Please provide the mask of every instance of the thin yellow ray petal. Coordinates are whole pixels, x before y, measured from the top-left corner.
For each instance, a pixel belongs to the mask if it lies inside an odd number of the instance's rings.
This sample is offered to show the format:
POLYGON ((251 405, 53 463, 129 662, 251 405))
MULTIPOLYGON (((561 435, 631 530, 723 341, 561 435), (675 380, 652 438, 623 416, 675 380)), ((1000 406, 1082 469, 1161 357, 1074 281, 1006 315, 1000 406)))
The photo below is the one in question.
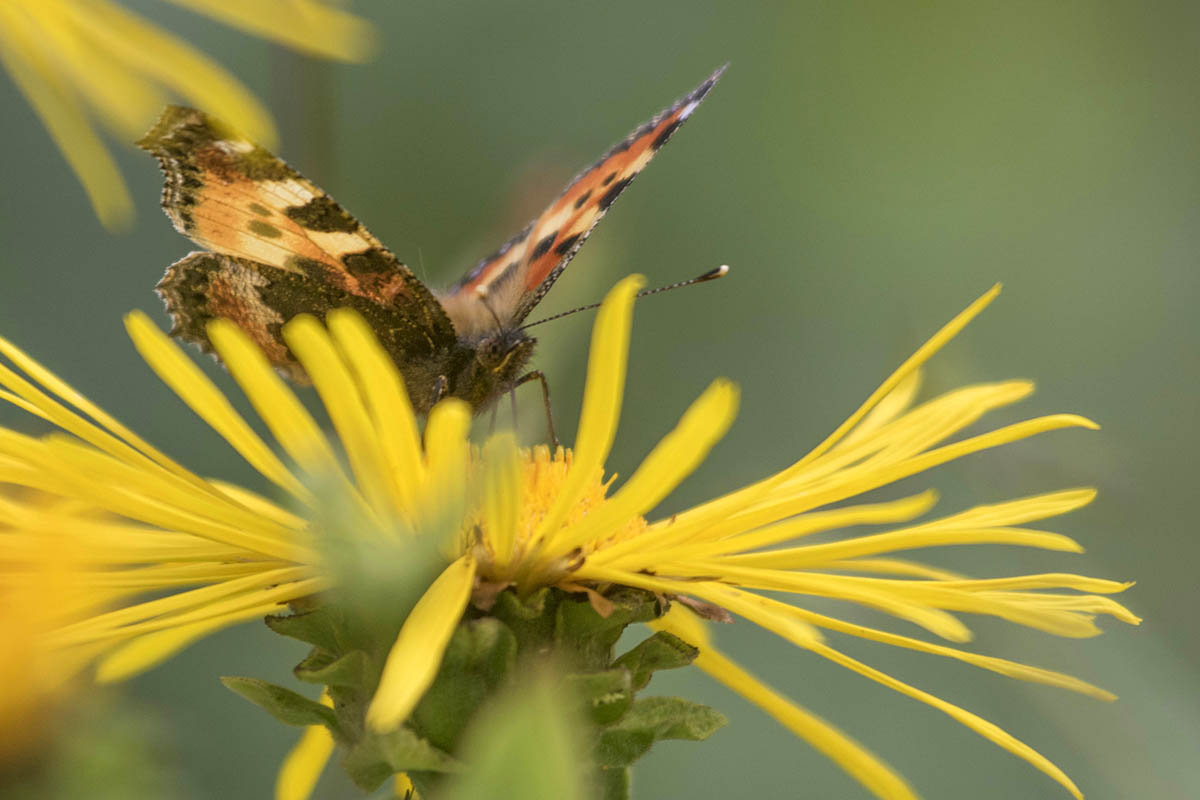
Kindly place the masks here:
POLYGON ((1054 764, 1031 747, 1009 734, 998 726, 960 707, 929 694, 880 671, 855 660, 826 645, 819 645, 811 649, 816 653, 842 666, 903 694, 934 707, 1004 749, 1025 760, 1060 784, 1079 800, 1083 800, 1083 795, 1075 784, 1054 764))
POLYGON ((908 410, 912 404, 923 381, 922 370, 916 369, 904 377, 846 436, 831 449, 838 449, 848 447, 859 442, 908 410))
POLYGON ((127 228, 133 218, 133 205, 127 188, 114 161, 95 132, 74 91, 39 50, 36 44, 41 30, 30 28, 22 11, 7 3, 0 3, 0 60, 29 102, 85 189, 95 212, 103 224, 111 229, 127 228))
POLYGON ((1038 434, 1069 427, 1098 428, 1096 424, 1078 415, 1059 414, 1028 420, 934 449, 878 469, 849 468, 834 476, 821 487, 802 493, 789 490, 767 496, 751 510, 742 512, 734 522, 747 526, 764 524, 849 498, 895 482, 973 453, 1032 437, 1038 434))
POLYGON ((326 2, 313 2, 306 0, 257 0, 253 5, 237 0, 169 0, 174 3, 264 38, 319 56, 350 61, 365 61, 374 53, 376 46, 372 27, 362 19, 326 2))
POLYGON ((438 403, 430 412, 425 429, 425 443, 427 484, 422 490, 422 501, 416 509, 415 532, 425 535, 444 535, 457 534, 466 511, 469 446, 468 437, 472 414, 467 404, 452 398, 438 403))
POLYGON ((996 284, 939 330, 874 391, 862 405, 819 445, 786 471, 789 475, 798 472, 827 451, 853 429, 866 415, 910 374, 917 369, 952 339, 972 320, 998 296, 1001 286, 996 284))
POLYGON ((884 762, 860 744, 831 724, 788 700, 711 646, 706 635, 697 638, 698 622, 688 625, 685 618, 690 614, 677 606, 665 616, 648 624, 655 629, 671 632, 700 649, 695 665, 718 681, 756 705, 840 767, 877 797, 887 800, 916 800, 917 796, 904 780, 884 762))
POLYGON ((269 499, 238 485, 215 479, 208 479, 207 483, 256 515, 269 520, 277 525, 300 532, 309 526, 306 520, 281 507, 269 499))
POLYGON ((470 595, 475 573, 475 561, 469 556, 463 556, 449 565, 427 590, 410 613, 387 657, 376 693, 367 710, 366 721, 371 730, 384 731, 394 729, 404 722, 435 678, 446 646, 460 621, 470 595))
POLYGON ((817 626, 888 645, 951 658, 1010 678, 1052 686, 1073 691, 1106 701, 1112 701, 1117 698, 1114 694, 1073 676, 1021 663, 962 650, 864 626, 824 615, 799 607, 791 606, 792 613, 817 626))
MULTIPOLYGON (((60 469, 82 497, 88 497, 99 506, 169 528, 178 528, 222 542, 281 559, 311 558, 311 554, 303 542, 296 541, 295 533, 235 505, 227 499, 218 501, 217 496, 190 491, 190 487, 173 484, 157 475, 141 472, 73 441, 48 439, 40 453, 41 465, 45 470, 60 469), (143 515, 118 509, 118 504, 129 510, 140 509, 143 515)), ((0 443, 6 438, 0 430, 0 443)))
POLYGON ((691 474, 725 433, 736 415, 738 400, 738 388, 728 381, 717 380, 688 408, 675 428, 660 441, 616 494, 577 524, 546 540, 543 558, 548 561, 556 559, 578 547, 621 527, 627 520, 645 513, 655 506, 691 474))
POLYGON ((1133 582, 1122 582, 1068 573, 1045 573, 990 579, 973 579, 945 582, 943 587, 971 591, 992 591, 1058 588, 1068 588, 1086 592, 1111 593, 1122 592, 1134 585, 1133 582))
POLYGON ((202 419, 228 442, 258 472, 296 498, 311 504, 311 494, 277 457, 268 445, 258 436, 225 396, 204 374, 143 312, 133 311, 125 316, 126 329, 137 351, 156 374, 202 419))
POLYGON ((165 101, 165 96, 158 87, 136 71, 127 68, 118 54, 96 44, 86 23, 86 15, 80 13, 80 3, 43 3, 25 4, 26 9, 37 21, 45 53, 69 79, 97 113, 124 138, 130 139, 138 137, 165 101))
MULTIPOLYGON (((907 521, 926 512, 936 503, 938 493, 928 490, 923 493, 891 502, 860 505, 809 513, 794 519, 742 533, 725 533, 719 541, 710 541, 710 531, 685 529, 671 538, 684 543, 672 548, 649 537, 650 532, 633 541, 648 540, 638 548, 626 547, 631 556, 619 562, 624 568, 631 568, 639 553, 648 553, 657 561, 684 561, 767 547, 814 533, 857 525, 907 521)), ((789 551, 775 550, 767 553, 733 556, 737 563, 756 563, 753 556, 766 556, 789 551)), ((623 542, 596 555, 600 556, 627 544, 623 542)), ((662 533, 669 533, 673 525, 662 528, 662 533)), ((599 563, 609 563, 606 558, 599 563)))
POLYGON ((55 632, 48 638, 55 647, 71 646, 93 642, 115 642, 160 631, 182 627, 220 617, 251 610, 258 614, 277 613, 289 602, 328 590, 330 582, 323 578, 311 578, 247 592, 216 602, 203 604, 192 610, 121 627, 99 630, 80 630, 67 633, 55 632))
POLYGON ((76 4, 76 12, 98 46, 119 57, 131 68, 181 94, 193 104, 211 111, 223 120, 265 146, 274 146, 277 137, 269 113, 244 85, 214 61, 182 40, 168 34, 120 6, 105 0, 89 0, 88 4, 76 4))
MULTIPOLYGON (((34 413, 100 450, 124 462, 135 465, 152 472, 163 470, 180 479, 195 486, 202 486, 203 481, 161 454, 162 462, 150 457, 93 424, 56 401, 16 373, 0 364, 0 384, 11 388, 28 403, 36 407, 34 413)), ((11 344, 0 338, 0 349, 16 362, 22 354, 10 348, 11 344)), ((24 366, 33 367, 37 363, 30 361, 24 366)), ((51 377, 48 372, 42 371, 41 377, 51 377)))
POLYGON ((275 372, 263 354, 244 332, 231 322, 219 318, 208 325, 208 333, 215 349, 266 425, 289 457, 315 477, 340 476, 348 484, 335 455, 321 429, 275 372))
POLYGON ((868 555, 939 546, 987 544, 1004 544, 1067 552, 1083 552, 1083 548, 1070 538, 1056 533, 1019 528, 998 527, 961 530, 932 530, 901 531, 856 537, 847 541, 783 549, 761 553, 731 555, 726 557, 729 562, 747 566, 780 569, 802 569, 825 568, 828 563, 868 555))
POLYGON ((586 380, 573 461, 555 503, 543 518, 531 539, 535 548, 561 526, 591 480, 602 470, 612 445, 620 413, 627 366, 633 307, 636 294, 646 283, 641 275, 631 275, 621 280, 607 294, 597 314, 590 345, 586 380))
POLYGON ((347 309, 336 309, 327 314, 326 323, 350 366, 354 369, 358 384, 370 408, 375 429, 379 431, 380 445, 389 464, 395 487, 405 508, 414 506, 417 493, 425 478, 420 432, 402 377, 361 316, 347 309))
MULTIPOLYGON (((720 563, 710 564, 699 563, 689 565, 675 564, 663 567, 675 575, 719 576, 726 581, 735 581, 738 585, 752 589, 797 593, 848 601, 871 607, 908 621, 950 641, 963 642, 971 640, 971 631, 945 608, 971 611, 984 605, 981 601, 970 604, 971 608, 930 602, 928 595, 906 590, 917 581, 904 582, 817 573, 754 569, 720 563)), ((960 599, 956 593, 951 599, 960 599)))
POLYGON ((359 487, 370 506, 382 517, 399 510, 388 482, 384 480, 386 462, 378 442, 378 433, 374 429, 356 383, 322 325, 312 316, 303 313, 283 326, 282 335, 312 381, 337 432, 359 487))
MULTIPOLYGON (((322 725, 312 725, 306 727, 299 741, 285 757, 278 772, 274 792, 275 800, 308 800, 335 748, 335 742, 328 728, 322 725)), ((327 691, 322 693, 321 702, 328 706, 333 706, 327 691)))
MULTIPOLYGON (((130 630, 145 620, 189 613, 193 609, 209 610, 228 598, 244 599, 261 588, 292 584, 298 585, 310 578, 312 571, 309 567, 289 567, 265 570, 253 575, 231 579, 212 585, 169 595, 111 611, 61 628, 52 634, 52 638, 63 645, 93 641, 100 637, 95 634, 113 631, 117 629, 130 630)), ((214 613, 193 621, 200 621, 219 615, 214 613)), ((150 632, 159 628, 149 628, 143 632, 150 632)))
POLYGON ((866 472, 875 471, 884 466, 897 463, 923 452, 976 422, 991 411, 1017 402, 1033 392, 1033 384, 1028 381, 1008 381, 999 383, 971 385, 945 393, 877 430, 852 446, 838 448, 813 461, 803 470, 792 474, 781 482, 779 489, 795 491, 820 486, 825 481, 843 480, 850 471, 866 472))
POLYGON ((843 561, 832 561, 825 564, 822 569, 855 572, 864 572, 868 573, 940 580, 955 580, 965 578, 962 574, 903 559, 869 559, 861 558, 843 561))
POLYGON ((511 433, 505 432, 489 438, 484 447, 484 462, 485 466, 483 511, 486 522, 484 528, 487 538, 486 543, 493 557, 495 570, 503 574, 515 556, 520 518, 521 476, 519 457, 515 436, 511 433))
POLYGON ((278 608, 278 603, 269 603, 200 622, 168 629, 138 637, 118 647, 98 661, 95 679, 100 683, 110 683, 125 680, 164 662, 196 641, 220 630, 249 620, 263 617, 278 608))

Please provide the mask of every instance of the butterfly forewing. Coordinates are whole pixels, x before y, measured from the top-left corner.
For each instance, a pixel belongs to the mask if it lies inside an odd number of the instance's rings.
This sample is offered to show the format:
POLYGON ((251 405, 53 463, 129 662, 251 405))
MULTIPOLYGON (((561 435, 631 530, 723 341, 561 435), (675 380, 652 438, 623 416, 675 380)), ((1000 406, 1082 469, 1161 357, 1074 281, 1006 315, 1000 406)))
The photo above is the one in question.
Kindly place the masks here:
MULTIPOLYGON (((165 175, 163 207, 179 231, 210 251, 235 258, 251 272, 266 267, 305 278, 313 284, 370 301, 392 310, 426 331, 433 341, 454 341, 454 329, 437 301, 415 275, 356 220, 326 194, 273 154, 224 130, 200 110, 171 106, 139 145, 156 156, 165 175)), ((170 303, 172 274, 184 276, 186 269, 173 269, 164 280, 164 294, 170 303)), ((232 285, 247 286, 246 281, 226 281, 232 285)), ((254 302, 256 297, 246 296, 242 305, 254 302)), ((176 316, 183 310, 177 306, 170 309, 176 316)))
POLYGON ((492 254, 485 258, 440 299, 459 329, 481 331, 496 326, 497 321, 506 326, 517 326, 542 298, 622 191, 627 187, 679 127, 688 119, 724 72, 724 66, 706 79, 700 86, 639 127, 571 181, 563 192, 529 225, 492 254))

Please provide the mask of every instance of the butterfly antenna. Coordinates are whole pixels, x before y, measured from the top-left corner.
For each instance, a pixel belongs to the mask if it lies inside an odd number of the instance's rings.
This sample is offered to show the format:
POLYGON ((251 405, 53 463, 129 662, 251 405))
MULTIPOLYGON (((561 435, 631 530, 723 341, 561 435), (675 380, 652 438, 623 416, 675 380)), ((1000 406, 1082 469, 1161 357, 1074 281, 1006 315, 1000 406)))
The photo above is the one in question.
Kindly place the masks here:
MULTIPOLYGON (((699 276, 686 280, 652 289, 640 291, 635 297, 639 298, 718 279, 727 274, 730 269, 728 265, 722 265, 699 276)), ((594 303, 572 309, 522 326, 522 329, 559 319, 580 312, 590 310, 600 307, 601 303, 594 303)))

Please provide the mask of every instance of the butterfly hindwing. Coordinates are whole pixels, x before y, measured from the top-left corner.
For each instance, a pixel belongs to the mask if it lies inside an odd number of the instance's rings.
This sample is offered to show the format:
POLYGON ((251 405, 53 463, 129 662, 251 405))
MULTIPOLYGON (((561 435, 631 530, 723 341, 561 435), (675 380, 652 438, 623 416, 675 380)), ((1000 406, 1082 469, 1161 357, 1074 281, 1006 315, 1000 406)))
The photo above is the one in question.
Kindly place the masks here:
POLYGON ((638 128, 570 182, 562 194, 527 227, 492 254, 484 259, 440 299, 460 331, 495 326, 495 316, 505 325, 518 325, 542 298, 619 195, 700 104, 724 71, 724 66, 712 74, 701 85, 638 128))
POLYGON ((272 363, 294 381, 308 383, 306 374, 285 345, 280 330, 284 322, 303 312, 320 316, 335 308, 352 307, 367 321, 387 351, 404 355, 404 371, 409 374, 435 358, 441 346, 422 325, 384 305, 304 275, 235 256, 201 251, 192 253, 169 267, 158 288, 175 323, 170 334, 198 344, 207 352, 213 352, 206 325, 216 318, 228 319, 250 336, 272 363))
POLYGON ((155 155, 166 176, 162 204, 178 230, 203 247, 232 259, 266 280, 279 280, 288 275, 307 279, 306 285, 327 287, 394 311, 414 325, 426 329, 429 337, 439 342, 454 341, 454 328, 435 298, 407 267, 325 193, 268 151, 225 131, 208 116, 194 109, 171 106, 138 145, 155 155))

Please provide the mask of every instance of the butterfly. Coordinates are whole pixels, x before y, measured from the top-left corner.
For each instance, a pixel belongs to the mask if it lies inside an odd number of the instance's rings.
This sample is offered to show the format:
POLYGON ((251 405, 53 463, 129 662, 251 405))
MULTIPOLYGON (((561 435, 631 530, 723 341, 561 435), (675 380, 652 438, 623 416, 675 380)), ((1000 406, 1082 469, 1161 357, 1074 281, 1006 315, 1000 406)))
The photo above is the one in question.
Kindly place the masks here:
POLYGON ((481 261, 447 291, 430 290, 387 248, 323 191, 270 152, 238 136, 199 110, 171 105, 138 145, 156 157, 165 176, 161 205, 178 230, 206 250, 193 252, 170 266, 157 288, 174 322, 171 334, 213 352, 206 325, 217 317, 232 321, 249 335, 278 370, 301 384, 308 379, 281 336, 281 326, 300 313, 322 315, 335 308, 350 307, 362 315, 402 374, 415 411, 426 414, 441 397, 459 397, 479 413, 504 393, 527 381, 540 380, 549 410, 547 381, 540 371, 524 372, 537 342, 521 327, 619 195, 701 103, 722 74, 724 66, 683 97, 639 127, 575 177, 535 220, 481 261))

